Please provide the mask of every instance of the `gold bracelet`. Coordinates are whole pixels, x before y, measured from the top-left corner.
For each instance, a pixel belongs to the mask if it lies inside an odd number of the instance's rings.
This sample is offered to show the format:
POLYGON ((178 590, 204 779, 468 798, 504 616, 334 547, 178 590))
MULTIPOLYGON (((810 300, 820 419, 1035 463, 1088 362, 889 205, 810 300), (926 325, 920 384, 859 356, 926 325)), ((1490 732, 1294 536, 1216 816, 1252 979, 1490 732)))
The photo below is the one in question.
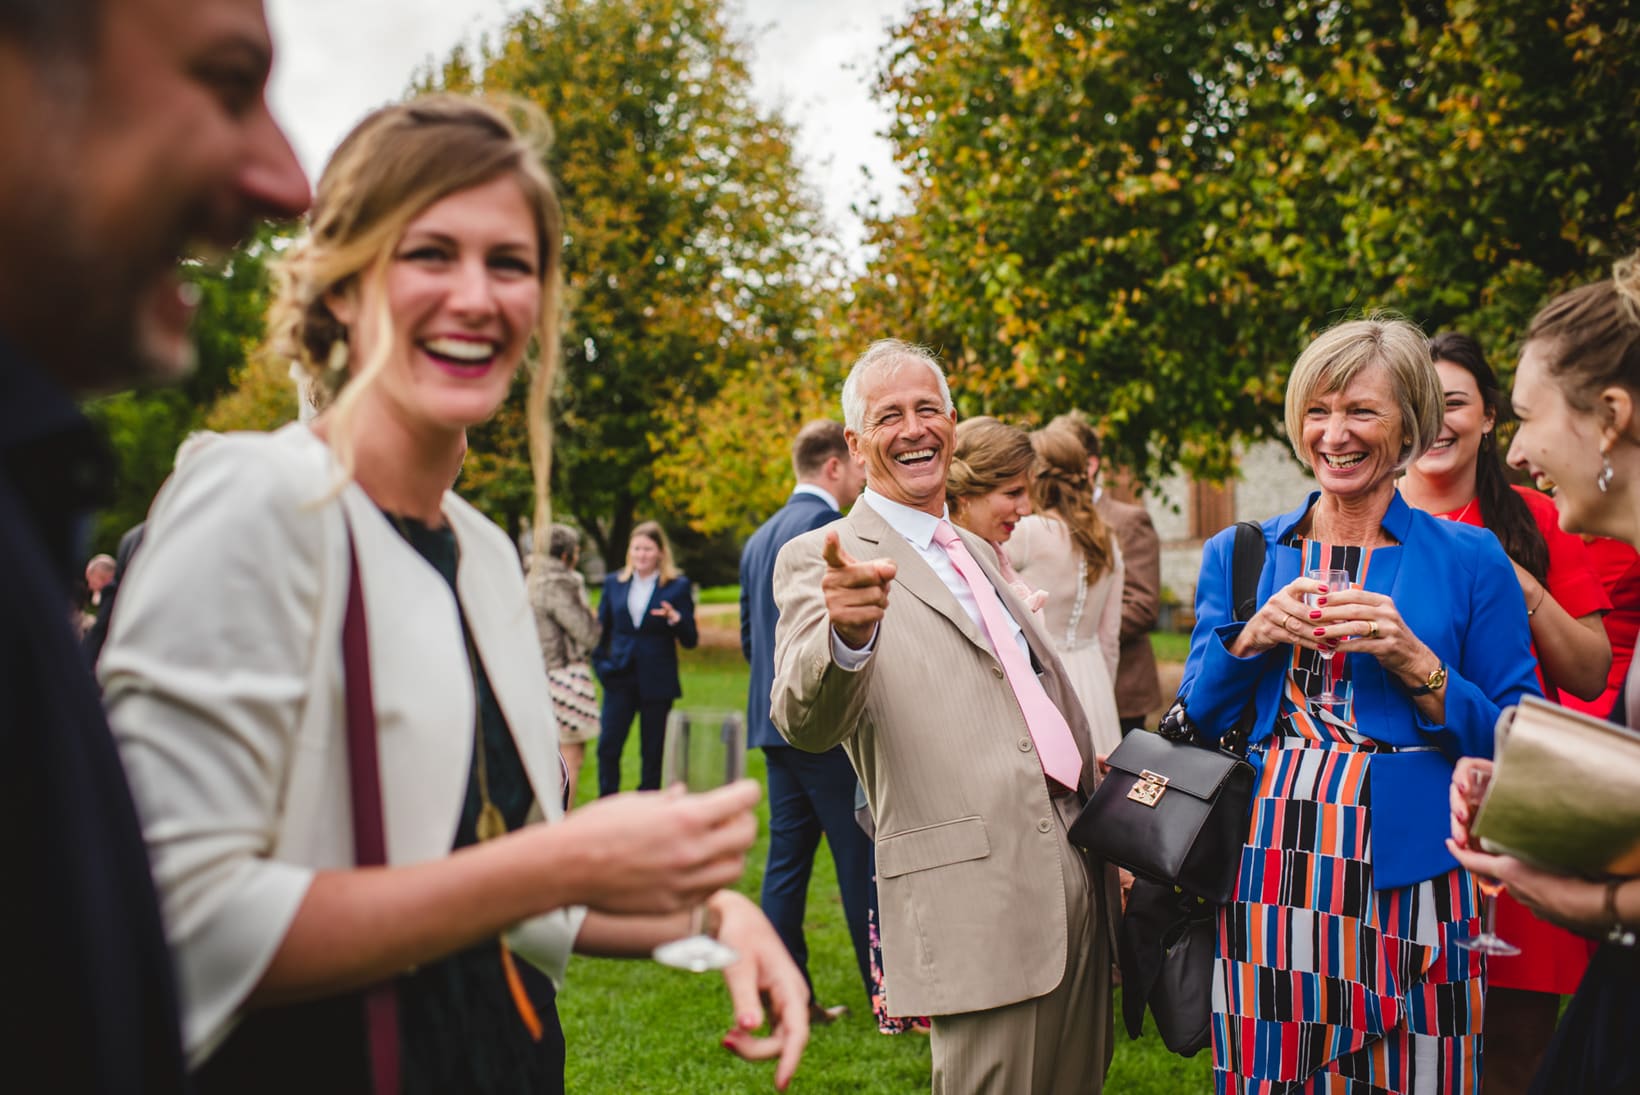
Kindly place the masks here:
POLYGON ((1636 934, 1632 929, 1625 927, 1620 918, 1616 905, 1617 891, 1629 878, 1614 878, 1607 883, 1604 894, 1603 909, 1605 918, 1610 925, 1606 938, 1608 942, 1631 948, 1636 944, 1636 934))

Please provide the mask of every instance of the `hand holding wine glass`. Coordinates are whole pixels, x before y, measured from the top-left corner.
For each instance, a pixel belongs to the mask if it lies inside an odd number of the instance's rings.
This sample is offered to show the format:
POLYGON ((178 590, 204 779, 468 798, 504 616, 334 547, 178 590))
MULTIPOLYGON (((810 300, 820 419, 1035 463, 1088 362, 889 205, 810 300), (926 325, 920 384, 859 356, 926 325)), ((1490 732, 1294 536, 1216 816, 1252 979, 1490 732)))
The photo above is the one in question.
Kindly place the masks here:
MULTIPOLYGON (((1313 609, 1321 607, 1329 594, 1348 589, 1352 580, 1349 570, 1334 568, 1313 568, 1306 571, 1306 577, 1320 584, 1321 589, 1304 595, 1305 604, 1313 609)), ((1323 664, 1323 689, 1314 699, 1317 703, 1329 706, 1344 703, 1344 698, 1337 693, 1336 669, 1334 661, 1336 652, 1324 646, 1319 651, 1323 664)))
MULTIPOLYGON (((683 785, 690 792, 710 791, 744 778, 746 745, 745 724, 738 712, 695 711, 676 709, 669 713, 663 755, 663 786, 683 785)), ((663 964, 695 972, 726 968, 739 958, 737 952, 706 931, 706 906, 698 906, 692 910, 690 935, 656 946, 653 957, 663 964)))
MULTIPOLYGON (((1462 758, 1456 771, 1451 793, 1454 839, 1467 848, 1477 847, 1469 831, 1469 827, 1484 798, 1493 773, 1492 762, 1476 758, 1462 758)), ((1477 873, 1473 875, 1483 895, 1481 934, 1470 938, 1453 940, 1454 946, 1487 955, 1504 956, 1519 954, 1520 948, 1501 938, 1494 930, 1495 900, 1504 887, 1500 880, 1477 873)))

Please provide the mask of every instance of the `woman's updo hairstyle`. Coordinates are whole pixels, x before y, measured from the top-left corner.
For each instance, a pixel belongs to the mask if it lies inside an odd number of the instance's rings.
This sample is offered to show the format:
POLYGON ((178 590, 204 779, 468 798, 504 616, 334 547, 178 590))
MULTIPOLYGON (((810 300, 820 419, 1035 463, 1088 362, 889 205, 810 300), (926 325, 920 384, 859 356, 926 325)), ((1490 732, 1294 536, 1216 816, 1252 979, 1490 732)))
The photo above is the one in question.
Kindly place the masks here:
POLYGON ((1087 425, 1068 418, 1063 418, 1031 433, 1030 440, 1034 453, 1031 490, 1033 506, 1041 515, 1055 519, 1065 525, 1086 563, 1086 582, 1091 585, 1112 567, 1114 554, 1111 530, 1094 505, 1093 488, 1087 473, 1089 454, 1083 432, 1087 425))
POLYGON ((392 352, 393 326, 383 291, 372 294, 377 306, 357 320, 373 332, 371 360, 347 362, 347 331, 327 302, 333 294, 357 293, 366 284, 382 289, 393 252, 411 221, 445 197, 506 177, 514 178, 535 215, 542 294, 527 415, 537 499, 534 542, 544 554, 549 522, 546 485, 551 464, 546 402, 558 361, 561 282, 562 214, 545 158, 551 143, 551 128, 539 110, 520 99, 494 102, 440 92, 382 108, 365 117, 336 148, 319 180, 305 233, 274 265, 274 297, 269 309, 266 352, 294 364, 306 378, 305 395, 317 409, 329 409, 328 440, 346 474, 353 474, 352 410, 392 352))
POLYGON ((1567 402, 1585 412, 1593 409, 1598 392, 1619 385, 1640 393, 1640 251, 1615 262, 1609 278, 1569 291, 1554 299, 1534 317, 1526 335, 1526 342, 1543 342, 1549 349, 1549 371, 1561 380, 1567 402))
POLYGON ((947 505, 955 511, 959 501, 991 492, 1010 480, 1029 472, 1033 458, 1030 440, 1025 431, 989 416, 980 416, 959 421, 955 431, 955 448, 947 476, 947 505))

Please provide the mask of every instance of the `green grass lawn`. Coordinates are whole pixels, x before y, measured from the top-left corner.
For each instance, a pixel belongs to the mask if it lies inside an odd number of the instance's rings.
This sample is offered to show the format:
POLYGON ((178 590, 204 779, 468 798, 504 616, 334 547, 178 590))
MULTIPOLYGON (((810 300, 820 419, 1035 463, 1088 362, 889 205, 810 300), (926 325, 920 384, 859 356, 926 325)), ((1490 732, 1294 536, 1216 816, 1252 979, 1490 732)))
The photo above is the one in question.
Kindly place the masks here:
MULTIPOLYGON (((570 965, 568 983, 559 1005, 568 1046, 567 1090, 575 1095, 752 1092, 771 1089, 772 1068, 740 1062, 719 1046, 730 1017, 727 994, 717 974, 694 975, 646 961, 577 958, 570 965)), ((811 974, 822 1002, 848 1004, 852 1014, 835 1024, 815 1031, 791 1091, 802 1093, 916 1093, 930 1089, 928 1039, 910 1034, 891 1037, 878 1034, 856 970, 828 850, 821 846, 810 887, 807 924, 811 974)), ((1105 1090, 1126 1095, 1171 1095, 1211 1090, 1208 1053, 1186 1061, 1168 1053, 1153 1032, 1134 1042, 1118 1031, 1116 1052, 1105 1090)), ((705 647, 683 653, 683 705, 737 709, 745 703, 747 669, 737 650, 705 647)), ((767 805, 759 804, 762 831, 739 888, 756 899, 767 848, 767 805)), ((623 759, 623 787, 636 786, 638 758, 635 728, 623 759)), ((582 774, 580 795, 583 802, 596 795, 595 765, 590 759, 582 774)), ((763 782, 762 752, 752 750, 749 774, 763 782)))

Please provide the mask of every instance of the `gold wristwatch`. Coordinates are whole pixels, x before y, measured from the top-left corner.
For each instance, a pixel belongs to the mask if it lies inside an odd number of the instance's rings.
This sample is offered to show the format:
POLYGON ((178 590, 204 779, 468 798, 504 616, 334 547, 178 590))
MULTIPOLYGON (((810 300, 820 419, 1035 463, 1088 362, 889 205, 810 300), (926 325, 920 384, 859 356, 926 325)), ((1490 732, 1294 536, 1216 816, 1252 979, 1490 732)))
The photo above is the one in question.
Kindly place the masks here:
POLYGON ((1430 694, 1445 686, 1447 678, 1447 671, 1444 663, 1438 663, 1437 667, 1430 673, 1425 683, 1421 686, 1407 688, 1409 695, 1417 697, 1430 694))

